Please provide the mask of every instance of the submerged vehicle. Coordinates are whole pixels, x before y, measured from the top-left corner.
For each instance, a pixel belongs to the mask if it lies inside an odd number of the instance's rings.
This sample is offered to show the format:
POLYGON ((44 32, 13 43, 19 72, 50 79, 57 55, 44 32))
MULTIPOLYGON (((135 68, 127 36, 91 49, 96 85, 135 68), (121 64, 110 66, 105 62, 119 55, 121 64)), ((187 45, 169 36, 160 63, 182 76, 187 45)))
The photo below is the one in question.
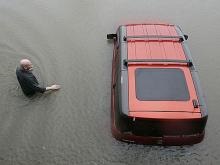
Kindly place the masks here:
POLYGON ((169 145, 190 145, 201 142, 204 137, 206 124, 208 116, 207 109, 202 92, 196 69, 186 42, 188 36, 183 34, 179 26, 168 24, 137 24, 121 25, 115 34, 107 34, 107 39, 113 40, 114 44, 112 67, 111 106, 111 128, 113 136, 117 139, 123 141, 144 144, 169 145))

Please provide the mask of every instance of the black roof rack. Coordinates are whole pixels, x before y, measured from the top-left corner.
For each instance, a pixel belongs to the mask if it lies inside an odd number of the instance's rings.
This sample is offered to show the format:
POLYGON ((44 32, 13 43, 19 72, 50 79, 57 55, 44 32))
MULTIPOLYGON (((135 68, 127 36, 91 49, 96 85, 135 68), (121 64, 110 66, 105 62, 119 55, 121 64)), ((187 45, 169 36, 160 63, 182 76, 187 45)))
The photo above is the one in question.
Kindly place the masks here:
POLYGON ((126 41, 129 39, 142 39, 147 40, 156 39, 161 40, 172 39, 170 40, 175 39, 179 39, 178 41, 182 42, 183 41, 188 39, 188 36, 187 35, 181 36, 174 36, 158 35, 141 35, 139 36, 125 36, 124 35, 123 40, 126 41))
POLYGON ((126 67, 128 66, 128 63, 139 63, 146 62, 155 63, 153 62, 158 63, 162 63, 166 62, 171 63, 176 63, 185 64, 183 63, 188 64, 186 65, 190 67, 193 66, 193 64, 191 60, 181 60, 165 59, 130 59, 128 60, 126 59, 125 58, 123 62, 126 67))

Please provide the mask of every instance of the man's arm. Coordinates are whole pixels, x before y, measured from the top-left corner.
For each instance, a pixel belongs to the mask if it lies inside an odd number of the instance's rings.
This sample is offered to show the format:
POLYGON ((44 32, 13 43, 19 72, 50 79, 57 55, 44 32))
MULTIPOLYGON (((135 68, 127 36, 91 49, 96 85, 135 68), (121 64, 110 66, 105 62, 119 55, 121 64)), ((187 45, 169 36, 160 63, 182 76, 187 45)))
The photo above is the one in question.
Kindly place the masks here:
POLYGON ((44 87, 39 86, 39 84, 35 83, 31 83, 31 88, 35 91, 40 93, 44 93, 46 90, 46 88, 44 87))
POLYGON ((36 81, 31 81, 30 79, 29 86, 30 88, 35 91, 40 93, 44 93, 45 91, 56 90, 60 89, 60 85, 52 85, 45 88, 46 87, 42 87, 36 82, 38 81, 34 82, 36 81))

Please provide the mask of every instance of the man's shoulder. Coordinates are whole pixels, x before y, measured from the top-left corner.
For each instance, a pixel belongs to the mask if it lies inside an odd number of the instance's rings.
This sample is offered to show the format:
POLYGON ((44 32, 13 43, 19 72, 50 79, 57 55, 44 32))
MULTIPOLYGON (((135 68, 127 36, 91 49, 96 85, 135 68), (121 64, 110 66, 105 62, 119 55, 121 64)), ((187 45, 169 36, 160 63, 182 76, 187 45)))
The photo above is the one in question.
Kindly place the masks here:
POLYGON ((21 68, 19 67, 16 68, 16 73, 17 75, 21 73, 21 68))

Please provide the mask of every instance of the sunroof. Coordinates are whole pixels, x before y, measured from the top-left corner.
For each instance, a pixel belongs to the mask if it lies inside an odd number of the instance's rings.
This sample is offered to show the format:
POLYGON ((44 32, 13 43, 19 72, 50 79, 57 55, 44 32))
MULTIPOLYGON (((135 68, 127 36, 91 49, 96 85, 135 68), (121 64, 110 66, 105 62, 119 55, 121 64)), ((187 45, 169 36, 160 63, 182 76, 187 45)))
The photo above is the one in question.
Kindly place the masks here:
POLYGON ((165 68, 139 68, 135 70, 136 92, 136 96, 138 100, 145 101, 184 101, 189 100, 189 93, 184 74, 182 70, 181 69, 165 68))

